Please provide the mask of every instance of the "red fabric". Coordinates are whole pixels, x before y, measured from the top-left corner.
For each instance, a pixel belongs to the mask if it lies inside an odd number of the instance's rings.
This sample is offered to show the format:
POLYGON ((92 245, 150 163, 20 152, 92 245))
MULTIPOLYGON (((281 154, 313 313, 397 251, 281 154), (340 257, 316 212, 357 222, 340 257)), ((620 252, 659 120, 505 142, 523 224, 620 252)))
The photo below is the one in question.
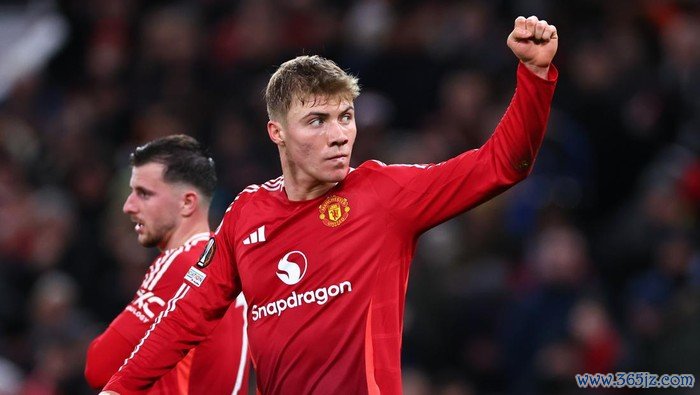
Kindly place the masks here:
MULTIPOLYGON (((211 235, 206 233, 194 236, 181 247, 163 252, 152 263, 134 299, 110 325, 107 330, 92 342, 88 350, 86 361, 85 376, 89 384, 94 388, 102 388, 114 373, 121 367, 156 319, 166 306, 166 302, 174 296, 181 288, 185 274, 201 255, 208 240, 211 235)), ((213 332, 186 358, 181 361, 158 380, 147 393, 152 394, 195 394, 207 392, 231 394, 237 382, 240 388, 247 389, 248 372, 249 368, 247 350, 242 356, 244 316, 245 305, 232 306, 221 322, 220 329, 213 332), (243 368, 243 373, 238 378, 238 370, 243 368), (239 362, 245 358, 243 365, 239 362)))
POLYGON ((613 371, 619 359, 621 346, 620 340, 616 333, 611 330, 601 334, 601 336, 591 341, 584 345, 582 352, 583 365, 581 371, 586 372, 604 373, 613 371))
POLYGON ((183 354, 211 331, 235 296, 242 290, 249 304, 248 325, 252 357, 256 368, 258 389, 264 394, 366 394, 377 389, 383 394, 401 394, 400 352, 405 295, 409 269, 417 238, 422 232, 498 194, 522 179, 529 173, 543 138, 557 74, 552 66, 549 82, 539 78, 520 65, 516 93, 496 131, 484 146, 435 165, 387 165, 371 161, 350 172, 344 181, 319 198, 302 202, 289 202, 284 191, 282 178, 246 188, 229 208, 215 236, 216 250, 210 264, 198 270, 188 283, 189 287, 134 357, 111 380, 107 387, 126 395, 139 393, 175 364, 183 354))
POLYGON ((679 182, 679 187, 682 194, 691 204, 694 203, 696 207, 700 207, 700 161, 696 161, 686 168, 679 182))
POLYGON ((126 358, 134 348, 134 344, 126 339, 115 330, 109 327, 105 332, 92 341, 88 349, 87 354, 85 370, 85 376, 88 383, 91 387, 97 389, 102 388, 123 363, 126 358))

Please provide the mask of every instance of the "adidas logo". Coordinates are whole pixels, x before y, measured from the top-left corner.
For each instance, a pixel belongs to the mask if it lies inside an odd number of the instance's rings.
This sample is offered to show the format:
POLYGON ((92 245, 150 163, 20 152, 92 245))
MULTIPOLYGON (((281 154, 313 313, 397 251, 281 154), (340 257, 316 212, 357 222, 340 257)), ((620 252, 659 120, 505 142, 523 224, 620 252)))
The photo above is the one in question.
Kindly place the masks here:
POLYGON ((262 226, 261 226, 255 231, 248 236, 243 242, 244 246, 245 245, 253 244, 266 241, 265 236, 265 225, 264 225, 262 226))

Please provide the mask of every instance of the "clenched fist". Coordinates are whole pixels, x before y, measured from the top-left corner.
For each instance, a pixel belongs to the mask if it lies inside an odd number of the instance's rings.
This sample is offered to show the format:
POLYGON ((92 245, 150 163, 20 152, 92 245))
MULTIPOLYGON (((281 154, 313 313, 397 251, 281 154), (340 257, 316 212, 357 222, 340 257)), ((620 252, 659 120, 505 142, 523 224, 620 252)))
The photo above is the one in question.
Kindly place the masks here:
POLYGON ((550 65, 558 47, 558 36, 556 27, 547 23, 545 20, 539 20, 535 15, 527 18, 520 16, 514 21, 514 28, 508 37, 507 42, 508 45, 519 60, 533 72, 542 78, 546 78, 550 65))

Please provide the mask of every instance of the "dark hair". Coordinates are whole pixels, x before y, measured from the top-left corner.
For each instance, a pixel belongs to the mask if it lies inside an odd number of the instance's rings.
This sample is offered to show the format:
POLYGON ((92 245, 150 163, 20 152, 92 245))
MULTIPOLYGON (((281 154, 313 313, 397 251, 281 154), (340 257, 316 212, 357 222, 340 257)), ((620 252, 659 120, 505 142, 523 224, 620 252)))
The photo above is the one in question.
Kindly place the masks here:
POLYGON ((299 100, 302 104, 316 96, 320 96, 326 99, 337 97, 352 101, 358 97, 360 90, 357 78, 347 73, 329 59, 315 55, 313 56, 299 56, 282 64, 270 78, 265 93, 268 115, 271 120, 281 121, 286 117, 293 100, 299 100))
POLYGON ((207 199, 212 197, 217 181, 214 162, 197 140, 187 135, 172 135, 154 140, 136 148, 130 156, 130 162, 132 166, 139 166, 154 162, 162 164, 166 167, 162 178, 169 183, 183 182, 198 188, 207 199))

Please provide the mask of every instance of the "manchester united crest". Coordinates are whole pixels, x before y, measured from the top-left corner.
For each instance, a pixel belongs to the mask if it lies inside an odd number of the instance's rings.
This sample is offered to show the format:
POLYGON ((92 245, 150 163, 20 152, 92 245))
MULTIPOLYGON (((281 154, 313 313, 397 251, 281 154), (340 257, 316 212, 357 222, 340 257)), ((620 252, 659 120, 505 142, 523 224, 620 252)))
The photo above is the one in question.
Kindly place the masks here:
POLYGON ((319 207, 319 217, 323 224, 329 227, 336 227, 340 225, 349 217, 350 207, 347 199, 336 195, 332 195, 324 200, 324 201, 319 207))

